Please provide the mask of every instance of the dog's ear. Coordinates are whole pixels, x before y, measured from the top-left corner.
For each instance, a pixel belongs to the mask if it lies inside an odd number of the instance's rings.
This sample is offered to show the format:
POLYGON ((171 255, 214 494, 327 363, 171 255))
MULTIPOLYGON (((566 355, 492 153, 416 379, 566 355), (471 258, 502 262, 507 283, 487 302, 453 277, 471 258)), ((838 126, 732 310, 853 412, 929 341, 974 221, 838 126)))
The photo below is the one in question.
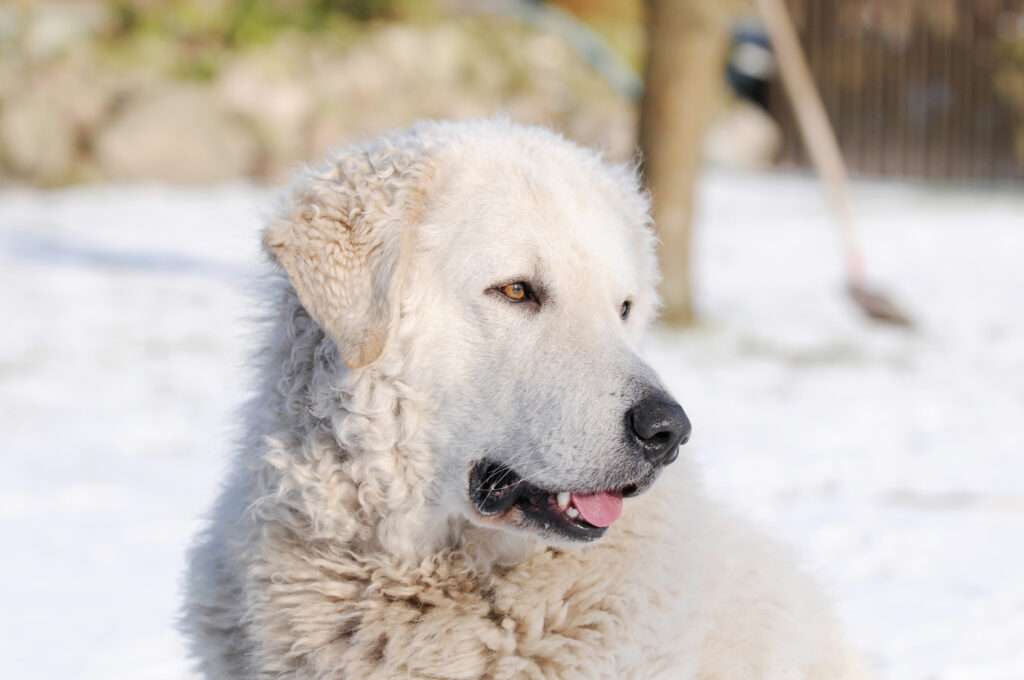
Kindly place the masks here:
POLYGON ((387 347, 398 313, 396 282, 408 246, 407 230, 422 211, 427 182, 432 173, 427 157, 419 150, 401 151, 389 145, 361 149, 342 156, 327 172, 309 173, 297 180, 279 218, 271 222, 262 239, 268 254, 285 269, 304 307, 339 347, 343 360, 351 368, 363 367, 377 359, 387 347))

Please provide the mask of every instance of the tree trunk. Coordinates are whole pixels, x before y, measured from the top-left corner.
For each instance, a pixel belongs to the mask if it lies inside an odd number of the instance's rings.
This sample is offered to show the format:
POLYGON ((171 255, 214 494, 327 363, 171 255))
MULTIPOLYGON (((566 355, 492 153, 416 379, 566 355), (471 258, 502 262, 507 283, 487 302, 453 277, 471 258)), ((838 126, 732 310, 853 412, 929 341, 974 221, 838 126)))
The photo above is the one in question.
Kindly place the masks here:
POLYGON ((646 68, 646 84, 641 113, 640 134, 644 174, 653 198, 653 216, 662 245, 660 253, 663 273, 662 294, 665 303, 663 319, 670 324, 690 324, 694 319, 691 276, 691 230, 695 186, 701 158, 701 140, 708 119, 718 98, 723 79, 730 23, 733 13, 732 3, 725 0, 647 0, 648 54, 646 68))

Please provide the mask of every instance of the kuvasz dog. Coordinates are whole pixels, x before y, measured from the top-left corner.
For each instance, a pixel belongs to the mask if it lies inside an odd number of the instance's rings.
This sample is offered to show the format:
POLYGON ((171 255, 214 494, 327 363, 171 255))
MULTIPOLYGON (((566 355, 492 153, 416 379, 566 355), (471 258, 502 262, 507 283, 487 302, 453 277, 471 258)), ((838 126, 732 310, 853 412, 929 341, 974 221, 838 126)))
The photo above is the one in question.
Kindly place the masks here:
POLYGON ((248 408, 248 431, 227 484, 192 554, 184 625, 207 678, 400 679, 841 679, 862 677, 860 667, 844 647, 824 600, 781 550, 707 499, 679 447, 690 437, 689 419, 638 354, 638 345, 657 311, 657 269, 647 201, 632 168, 605 166, 600 156, 547 131, 497 119, 466 123, 429 123, 345 150, 299 176, 263 238, 276 270, 259 388, 248 408))

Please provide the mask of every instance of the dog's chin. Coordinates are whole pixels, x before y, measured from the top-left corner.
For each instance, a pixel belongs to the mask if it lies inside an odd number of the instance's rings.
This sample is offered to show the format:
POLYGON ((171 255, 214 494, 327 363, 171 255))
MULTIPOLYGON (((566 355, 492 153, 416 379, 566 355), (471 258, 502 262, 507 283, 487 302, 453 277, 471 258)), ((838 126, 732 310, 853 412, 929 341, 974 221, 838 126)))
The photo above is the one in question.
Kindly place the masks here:
POLYGON ((659 474, 655 468, 626 479, 620 484, 615 483, 599 488, 560 489, 555 491, 526 480, 510 467, 487 459, 475 462, 469 471, 467 492, 471 513, 471 520, 480 525, 538 538, 549 544, 560 546, 593 542, 601 538, 616 519, 622 508, 622 500, 638 495, 650 488, 659 474), (596 502, 583 503, 587 497, 600 499, 596 502))

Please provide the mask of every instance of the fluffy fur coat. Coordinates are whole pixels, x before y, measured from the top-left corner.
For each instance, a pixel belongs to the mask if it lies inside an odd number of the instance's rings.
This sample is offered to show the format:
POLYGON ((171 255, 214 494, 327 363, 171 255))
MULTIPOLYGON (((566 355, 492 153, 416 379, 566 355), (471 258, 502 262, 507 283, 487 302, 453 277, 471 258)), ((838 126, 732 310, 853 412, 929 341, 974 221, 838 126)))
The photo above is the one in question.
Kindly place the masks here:
MULTIPOLYGON (((191 556, 184 626, 201 669, 210 679, 650 679, 705 680, 861 678, 863 672, 845 649, 823 598, 780 549, 706 498, 685 455, 647 493, 626 501, 623 517, 592 545, 565 545, 497 526, 453 508, 449 455, 438 444, 439 432, 451 430, 460 397, 480 375, 447 368, 440 377, 422 367, 435 355, 423 320, 442 302, 420 262, 439 255, 407 234, 422 224, 449 222, 471 205, 440 200, 474 166, 510 162, 537 185, 516 200, 547 210, 544 188, 575 172, 600 193, 614 194, 637 248, 627 267, 636 270, 638 328, 622 342, 631 344, 655 312, 654 272, 644 198, 630 169, 604 167, 598 156, 543 130, 523 128, 499 120, 465 124, 431 124, 352 148, 301 174, 266 232, 265 243, 278 272, 269 278, 268 297, 275 311, 268 320, 255 395, 246 409, 246 432, 227 483, 191 556)), ((481 351, 454 337, 447 353, 481 351)))

